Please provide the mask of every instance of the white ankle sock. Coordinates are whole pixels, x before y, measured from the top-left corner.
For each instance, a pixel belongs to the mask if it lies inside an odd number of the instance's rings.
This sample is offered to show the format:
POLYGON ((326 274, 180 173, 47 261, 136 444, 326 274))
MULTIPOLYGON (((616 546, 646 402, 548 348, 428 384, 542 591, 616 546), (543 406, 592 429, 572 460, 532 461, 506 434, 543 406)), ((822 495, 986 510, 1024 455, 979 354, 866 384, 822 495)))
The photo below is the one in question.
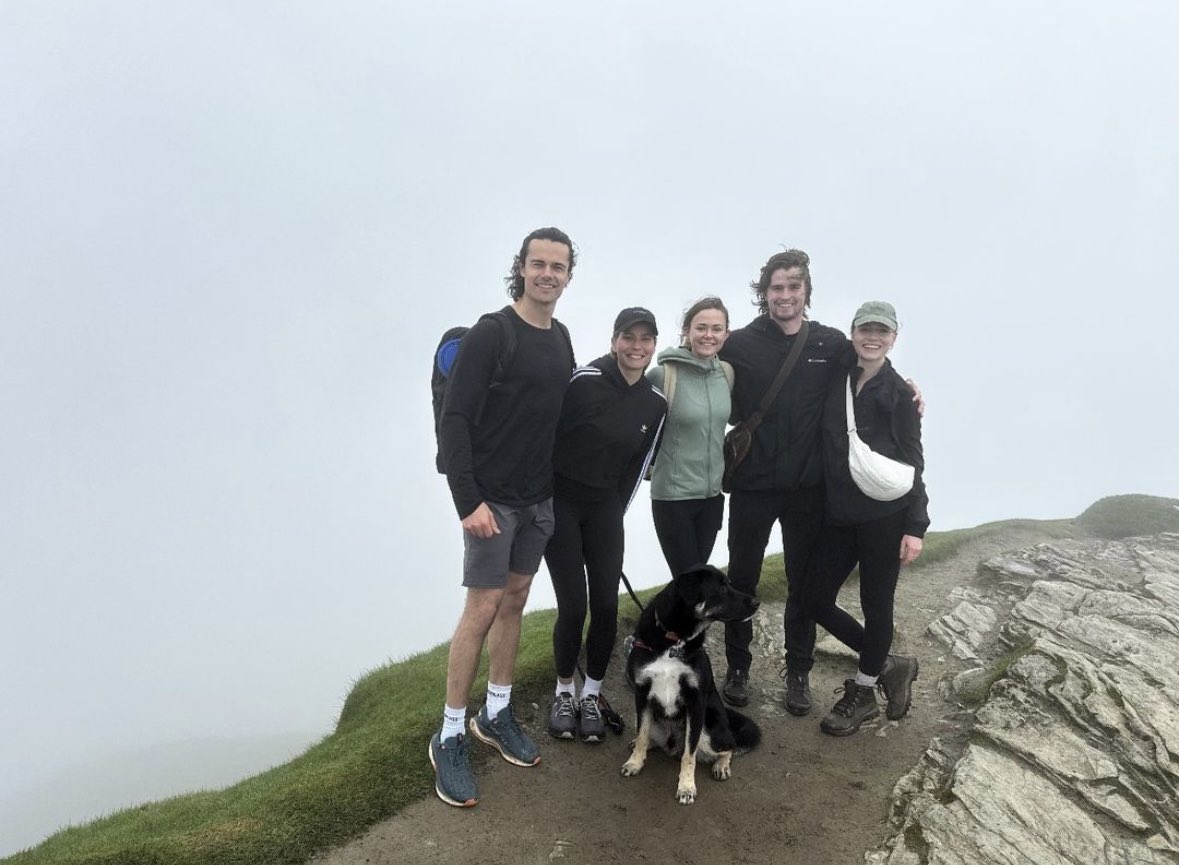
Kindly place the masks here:
POLYGON ((597 696, 601 690, 602 680, 597 680, 586 677, 584 680, 581 692, 581 699, 592 696, 597 696))
POLYGON ((572 680, 568 682, 563 682, 558 678, 555 689, 555 696, 563 693, 567 693, 574 696, 576 692, 576 685, 572 680))
POLYGON ((465 733, 466 727, 466 706, 456 708, 448 705, 444 705, 443 723, 440 738, 444 741, 457 735, 465 733))
POLYGON ((873 687, 877 684, 878 676, 869 676, 857 670, 855 678, 855 683, 857 686, 868 687, 873 687))
POLYGON ((487 689, 486 703, 488 718, 493 719, 500 712, 509 705, 512 687, 511 684, 503 685, 495 684, 488 680, 487 689))

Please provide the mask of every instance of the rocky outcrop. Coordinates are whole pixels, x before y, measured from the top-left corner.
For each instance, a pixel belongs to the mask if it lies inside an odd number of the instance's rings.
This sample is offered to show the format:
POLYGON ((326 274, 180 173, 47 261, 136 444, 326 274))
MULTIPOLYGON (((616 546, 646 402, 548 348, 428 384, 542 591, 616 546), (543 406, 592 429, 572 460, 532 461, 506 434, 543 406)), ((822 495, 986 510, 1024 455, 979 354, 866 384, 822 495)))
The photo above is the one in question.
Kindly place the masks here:
POLYGON ((945 681, 946 692, 975 708, 976 721, 968 742, 934 741, 919 764, 896 786, 891 822, 896 834, 865 858, 872 865, 1131 865, 1179 864, 1179 533, 1117 541, 1061 541, 999 556, 984 563, 978 585, 964 590, 954 611, 931 624, 930 634, 945 643, 950 653, 977 666, 945 681))

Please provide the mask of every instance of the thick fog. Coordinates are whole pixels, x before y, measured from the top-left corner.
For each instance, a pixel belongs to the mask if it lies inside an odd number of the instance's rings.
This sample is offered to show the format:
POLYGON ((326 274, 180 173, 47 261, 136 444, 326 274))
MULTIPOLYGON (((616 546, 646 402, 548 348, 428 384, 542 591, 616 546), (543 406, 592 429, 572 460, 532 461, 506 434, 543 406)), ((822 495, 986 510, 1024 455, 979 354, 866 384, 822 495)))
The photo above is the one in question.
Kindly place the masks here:
MULTIPOLYGON (((1166 369, 1179 313, 1172 256, 1179 233, 1179 68, 1174 57, 1179 8, 1161 3, 834 4, 588 3, 7 2, 0 4, 0 719, 0 854, 34 842, 60 824, 195 785, 228 783, 329 733, 349 685, 367 670, 448 639, 461 603, 461 531, 443 478, 434 473, 428 367, 440 332, 507 303, 503 279, 523 235, 540 225, 560 225, 577 243, 581 257, 558 308, 583 362, 605 352, 618 309, 642 303, 659 316, 661 347, 675 343, 679 313, 701 294, 720 294, 738 326, 753 317, 748 283, 783 244, 812 254, 813 319, 844 328, 862 300, 893 301, 903 323, 893 363, 920 384, 928 404, 924 430, 933 531, 1011 517, 1068 518, 1108 493, 1179 494, 1175 394, 1166 369)), ((642 587, 666 580, 643 492, 628 515, 626 571, 642 587)), ((553 605, 543 570, 531 606, 553 605)))

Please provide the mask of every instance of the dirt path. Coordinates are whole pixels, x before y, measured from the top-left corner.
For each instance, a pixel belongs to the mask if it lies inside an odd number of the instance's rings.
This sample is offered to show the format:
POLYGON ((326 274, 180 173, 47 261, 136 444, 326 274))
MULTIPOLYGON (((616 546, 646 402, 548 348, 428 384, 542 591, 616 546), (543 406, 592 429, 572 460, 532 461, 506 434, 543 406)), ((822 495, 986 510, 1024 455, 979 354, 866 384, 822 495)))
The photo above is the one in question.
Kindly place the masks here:
MULTIPOLYGON (((904 574, 898 590, 895 651, 918 656, 921 669, 910 714, 899 722, 877 721, 845 740, 822 735, 817 722, 837 698, 833 692, 856 667, 853 658, 822 653, 811 676, 817 709, 804 718, 792 717, 782 707, 783 688, 777 672, 781 662, 781 605, 766 605, 759 614, 752 679, 754 697, 746 711, 763 727, 761 748, 734 761, 732 779, 716 783, 701 766, 696 804, 682 807, 674 799, 678 762, 655 752, 640 777, 623 779, 618 770, 627 757, 634 712, 616 658, 606 693, 627 719, 628 733, 598 746, 553 741, 543 734, 548 695, 518 705, 518 716, 542 746, 543 764, 531 769, 516 768, 497 758, 478 768, 481 802, 474 810, 445 807, 432 794, 354 841, 314 860, 319 865, 429 865, 433 863, 487 863, 491 865, 562 862, 568 865, 643 862, 698 865, 792 861, 820 865, 855 864, 886 836, 885 819, 894 783, 918 760, 931 738, 968 730, 969 717, 939 695, 935 684, 943 674, 959 672, 964 666, 926 636, 926 624, 951 608, 950 590, 973 581, 979 562, 996 553, 1047 539, 1030 527, 968 544, 950 559, 904 574)), ((858 611, 850 585, 840 600, 858 611)))

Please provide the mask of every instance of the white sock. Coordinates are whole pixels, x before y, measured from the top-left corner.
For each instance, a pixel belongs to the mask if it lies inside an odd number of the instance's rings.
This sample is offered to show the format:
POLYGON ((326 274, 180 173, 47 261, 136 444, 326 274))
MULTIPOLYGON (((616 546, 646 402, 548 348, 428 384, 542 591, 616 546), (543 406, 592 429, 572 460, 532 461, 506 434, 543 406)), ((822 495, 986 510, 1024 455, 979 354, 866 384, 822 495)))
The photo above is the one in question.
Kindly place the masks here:
POLYGON ((877 684, 878 676, 869 676, 858 670, 855 677, 855 683, 857 686, 868 687, 873 687, 877 684))
POLYGON ((575 684, 572 680, 568 682, 562 682, 558 677, 555 690, 555 696, 564 693, 574 695, 576 690, 575 684))
POLYGON ((505 708, 509 705, 512 688, 512 684, 500 685, 488 681, 486 701, 488 719, 493 719, 505 708))
POLYGON ((588 697, 600 695, 602 680, 597 680, 586 677, 583 683, 581 694, 581 699, 588 697))
POLYGON ((456 708, 448 705, 444 705, 443 723, 440 738, 444 741, 457 735, 465 733, 466 727, 466 706, 456 708))

